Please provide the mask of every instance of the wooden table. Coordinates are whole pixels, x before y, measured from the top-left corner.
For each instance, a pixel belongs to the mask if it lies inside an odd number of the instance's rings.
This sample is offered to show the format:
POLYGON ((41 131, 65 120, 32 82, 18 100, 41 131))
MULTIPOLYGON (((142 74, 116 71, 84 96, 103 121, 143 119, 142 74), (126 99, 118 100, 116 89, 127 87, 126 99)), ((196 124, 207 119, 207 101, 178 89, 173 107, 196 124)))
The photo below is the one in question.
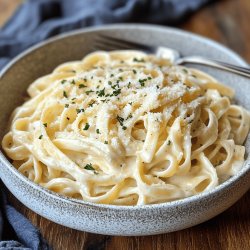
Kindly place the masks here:
MULTIPOLYGON (((11 201, 18 210, 31 220, 33 224, 40 228, 42 234, 49 243, 55 249, 68 249, 72 250, 85 249, 91 250, 112 249, 116 250, 151 249, 159 250, 160 249, 193 249, 240 250, 250 250, 250 191, 228 210, 216 217, 200 225, 184 230, 177 232, 155 236, 139 237, 117 237, 101 235, 97 235, 78 231, 61 226, 47 220, 31 211, 10 195, 11 201)), ((183 22, 178 27, 213 39, 229 47, 238 53, 250 63, 250 0, 221 0, 213 3, 205 7, 197 13, 183 22)), ((9 17, 21 0, 0 0, 0 26, 9 17)))

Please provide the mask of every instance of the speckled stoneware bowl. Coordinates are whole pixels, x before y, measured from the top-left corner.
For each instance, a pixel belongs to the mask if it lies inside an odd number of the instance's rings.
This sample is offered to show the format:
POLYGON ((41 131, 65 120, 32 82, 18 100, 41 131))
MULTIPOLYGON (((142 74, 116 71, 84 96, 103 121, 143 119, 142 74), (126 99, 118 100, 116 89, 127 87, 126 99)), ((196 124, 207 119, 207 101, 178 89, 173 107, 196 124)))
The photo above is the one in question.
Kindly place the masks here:
MULTIPOLYGON (((161 204, 130 207, 94 204, 64 197, 53 192, 47 190, 30 181, 15 169, 4 155, 0 152, 0 176, 7 187, 23 204, 42 216, 57 223, 76 229, 96 233, 114 235, 146 235, 157 234, 180 230, 203 222, 217 215, 235 203, 250 187, 250 162, 249 158, 250 146, 249 136, 246 142, 246 161, 242 169, 238 174, 211 191, 182 200, 161 204)), ((245 62, 233 52, 214 42, 189 33, 174 29, 164 27, 147 25, 113 25, 97 28, 85 29, 56 37, 38 45, 30 49, 15 59, 1 72, 0 81, 0 141, 6 131, 11 113, 17 105, 23 104, 23 97, 29 84, 35 79, 52 71, 55 67, 63 62, 80 59, 90 52, 94 37, 98 34, 103 33, 140 42, 144 42, 151 45, 165 45, 178 50, 184 55, 196 54, 234 63, 239 65, 246 66, 245 62)), ((213 69, 201 68, 235 89, 237 102, 250 110, 250 84, 248 79, 213 69)))

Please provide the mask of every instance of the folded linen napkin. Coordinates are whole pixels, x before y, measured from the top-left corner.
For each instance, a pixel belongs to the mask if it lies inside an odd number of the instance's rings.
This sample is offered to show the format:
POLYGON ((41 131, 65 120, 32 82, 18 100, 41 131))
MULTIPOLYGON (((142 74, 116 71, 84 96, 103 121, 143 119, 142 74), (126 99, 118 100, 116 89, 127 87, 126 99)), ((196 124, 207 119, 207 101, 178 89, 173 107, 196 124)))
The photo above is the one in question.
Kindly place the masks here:
MULTIPOLYGON (((0 69, 12 58, 27 48, 49 37, 71 30, 89 26, 94 26, 111 23, 144 22, 148 23, 169 24, 174 24, 180 21, 189 14, 212 0, 95 0, 26 0, 14 14, 4 27, 0 31, 0 69)), ((0 220, 0 249, 49 249, 39 232, 27 219, 13 208, 7 201, 3 187, 1 187, 0 220)))

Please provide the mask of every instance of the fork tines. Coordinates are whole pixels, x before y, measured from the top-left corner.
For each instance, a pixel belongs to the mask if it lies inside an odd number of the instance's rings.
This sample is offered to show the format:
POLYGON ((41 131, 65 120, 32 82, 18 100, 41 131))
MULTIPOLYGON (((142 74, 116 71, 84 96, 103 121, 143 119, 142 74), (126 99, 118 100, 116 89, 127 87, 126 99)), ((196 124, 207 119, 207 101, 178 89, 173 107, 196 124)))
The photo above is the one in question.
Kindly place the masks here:
POLYGON ((92 47, 95 50, 104 50, 108 51, 115 50, 140 50, 148 52, 152 52, 154 51, 153 47, 135 42, 129 41, 114 37, 102 34, 97 36, 92 47))

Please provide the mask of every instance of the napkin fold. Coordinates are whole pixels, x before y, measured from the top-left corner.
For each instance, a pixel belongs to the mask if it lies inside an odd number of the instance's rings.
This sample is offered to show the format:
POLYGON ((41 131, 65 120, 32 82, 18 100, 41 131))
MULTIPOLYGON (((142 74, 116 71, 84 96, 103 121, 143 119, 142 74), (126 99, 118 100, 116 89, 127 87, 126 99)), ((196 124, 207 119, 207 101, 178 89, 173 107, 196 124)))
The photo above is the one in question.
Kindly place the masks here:
MULTIPOLYGON (((85 27, 114 23, 122 23, 135 22, 173 25, 182 20, 189 14, 197 10, 206 3, 211 2, 211 0, 94 0, 26 0, 18 9, 0 31, 0 69, 9 62, 9 60, 27 48, 54 35, 68 31, 85 27)), ((44 250, 50 249, 41 236, 39 231, 31 224, 31 222, 18 212, 7 202, 5 192, 3 185, 1 185, 0 224, 0 250, 8 250, 13 249, 17 250, 32 249, 40 249, 44 250)))

